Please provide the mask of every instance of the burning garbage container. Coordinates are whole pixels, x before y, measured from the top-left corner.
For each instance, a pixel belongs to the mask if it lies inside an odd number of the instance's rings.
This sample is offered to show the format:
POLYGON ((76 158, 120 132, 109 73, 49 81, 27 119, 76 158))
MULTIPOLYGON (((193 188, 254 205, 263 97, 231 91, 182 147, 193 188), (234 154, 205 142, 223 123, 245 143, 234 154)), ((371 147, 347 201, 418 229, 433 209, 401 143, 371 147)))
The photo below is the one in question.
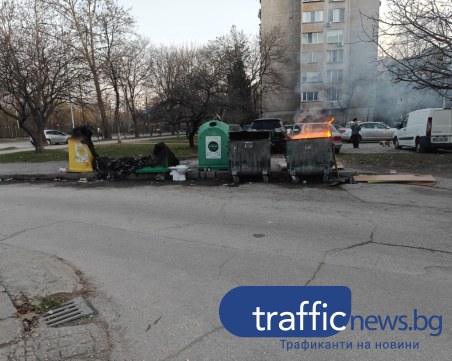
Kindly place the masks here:
POLYGON ((286 143, 287 147, 286 157, 287 163, 287 169, 294 182, 298 182, 300 177, 307 176, 322 175, 325 182, 333 177, 333 170, 335 162, 331 137, 330 121, 325 123, 304 123, 298 124, 294 127, 294 131, 290 138, 286 143))
POLYGON ((94 147, 91 140, 92 132, 89 126, 84 126, 82 127, 74 128, 72 134, 71 138, 68 139, 69 167, 69 172, 79 172, 77 173, 93 172, 93 162, 95 158, 95 154, 94 147))
POLYGON ((229 167, 235 183, 239 183, 239 175, 262 175, 264 182, 268 182, 271 169, 271 140, 270 142, 271 132, 261 131, 263 132, 234 132, 229 134, 229 167))
POLYGON ((216 120, 212 120, 202 125, 199 129, 198 142, 198 166, 199 170, 229 170, 228 159, 228 139, 229 125, 223 122, 216 120))

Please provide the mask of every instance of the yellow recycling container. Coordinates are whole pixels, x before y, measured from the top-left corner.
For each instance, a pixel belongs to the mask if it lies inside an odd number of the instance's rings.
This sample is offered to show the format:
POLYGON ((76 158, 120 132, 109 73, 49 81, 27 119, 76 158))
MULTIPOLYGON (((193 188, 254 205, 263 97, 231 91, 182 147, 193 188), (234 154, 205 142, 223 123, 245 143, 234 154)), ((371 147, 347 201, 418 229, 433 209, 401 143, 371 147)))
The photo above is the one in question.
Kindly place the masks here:
POLYGON ((93 165, 92 165, 94 158, 89 148, 86 144, 82 143, 83 138, 73 138, 71 137, 68 141, 69 163, 69 172, 77 172, 81 173, 88 172, 93 172, 93 165))

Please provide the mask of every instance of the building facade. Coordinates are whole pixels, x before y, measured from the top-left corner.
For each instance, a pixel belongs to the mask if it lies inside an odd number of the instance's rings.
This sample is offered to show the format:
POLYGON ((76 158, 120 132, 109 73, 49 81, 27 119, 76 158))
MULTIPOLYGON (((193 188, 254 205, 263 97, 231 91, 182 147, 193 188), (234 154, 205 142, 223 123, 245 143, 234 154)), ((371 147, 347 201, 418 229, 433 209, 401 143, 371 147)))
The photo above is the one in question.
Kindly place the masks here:
POLYGON ((335 124, 342 124, 356 117, 363 121, 369 121, 373 119, 375 104, 377 69, 377 47, 368 40, 368 36, 376 36, 372 25, 362 14, 375 15, 379 12, 380 0, 261 0, 261 32, 269 31, 274 27, 279 27, 285 33, 285 45, 290 59, 289 63, 281 64, 278 70, 283 74, 285 91, 263 94, 263 117, 280 117, 287 123, 298 122, 320 116, 335 116, 335 124))

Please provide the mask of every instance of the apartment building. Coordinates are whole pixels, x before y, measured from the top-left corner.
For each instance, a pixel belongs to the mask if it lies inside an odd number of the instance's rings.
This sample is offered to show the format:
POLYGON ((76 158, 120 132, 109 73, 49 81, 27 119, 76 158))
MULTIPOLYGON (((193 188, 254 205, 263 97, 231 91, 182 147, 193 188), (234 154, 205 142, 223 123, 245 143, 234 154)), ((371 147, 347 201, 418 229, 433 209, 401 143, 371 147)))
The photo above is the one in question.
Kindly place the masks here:
POLYGON ((276 93, 264 94, 263 101, 264 117, 280 117, 287 123, 303 121, 306 117, 322 114, 334 116, 337 123, 343 123, 355 117, 363 121, 369 121, 373 119, 375 104, 377 70, 376 66, 377 47, 367 40, 367 34, 373 36, 373 26, 362 14, 375 15, 379 12, 380 0, 261 0, 261 31, 268 31, 276 26, 281 28, 286 36, 285 43, 290 60, 287 64, 281 65, 279 71, 283 74, 285 90, 276 93))

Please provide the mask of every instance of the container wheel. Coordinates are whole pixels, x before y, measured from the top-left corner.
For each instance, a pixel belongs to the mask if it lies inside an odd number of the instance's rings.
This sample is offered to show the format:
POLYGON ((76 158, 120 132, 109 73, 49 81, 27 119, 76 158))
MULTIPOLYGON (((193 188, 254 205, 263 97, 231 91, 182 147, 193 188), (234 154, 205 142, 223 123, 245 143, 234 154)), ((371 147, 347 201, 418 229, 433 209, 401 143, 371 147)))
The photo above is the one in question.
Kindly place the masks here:
POLYGON ((235 183, 239 183, 239 177, 237 175, 233 175, 233 182, 235 183))
POLYGON ((263 175, 263 181, 266 183, 270 182, 269 181, 269 176, 267 175, 263 175))
POLYGON ((300 183, 300 180, 298 176, 294 175, 293 177, 292 175, 292 182, 295 183, 300 183))

